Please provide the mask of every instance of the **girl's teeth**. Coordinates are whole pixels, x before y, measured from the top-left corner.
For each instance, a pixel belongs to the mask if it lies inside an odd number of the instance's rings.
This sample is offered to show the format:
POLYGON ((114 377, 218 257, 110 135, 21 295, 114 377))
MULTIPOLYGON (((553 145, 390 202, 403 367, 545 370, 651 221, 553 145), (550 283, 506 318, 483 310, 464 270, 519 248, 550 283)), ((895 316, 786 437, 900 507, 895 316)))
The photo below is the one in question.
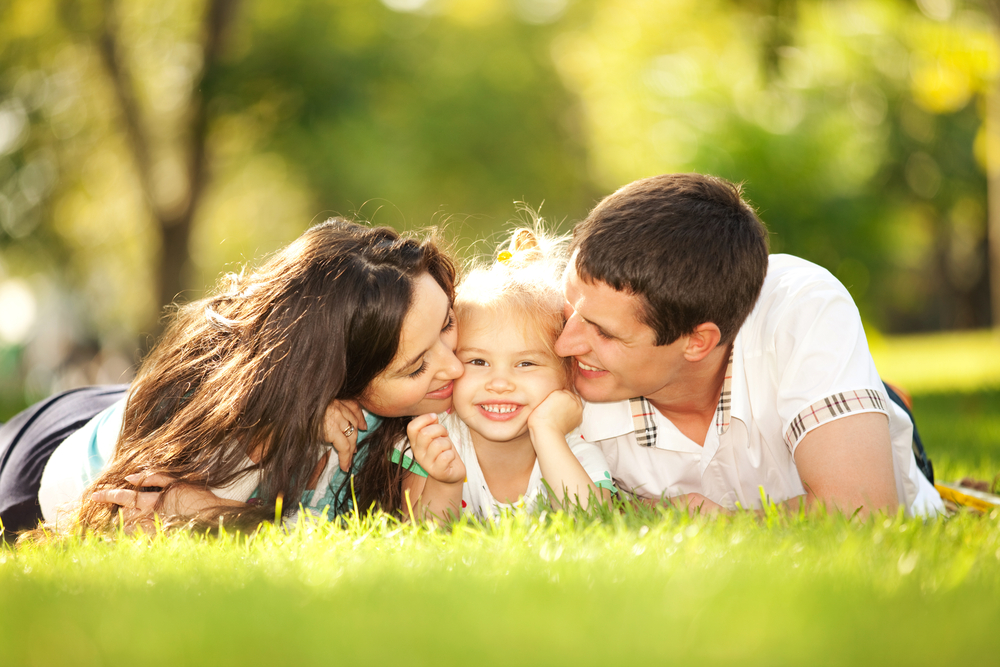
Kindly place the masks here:
POLYGON ((481 407, 485 410, 489 412, 495 413, 499 413, 503 414, 512 412, 516 410, 518 406, 514 405, 483 404, 481 407))
POLYGON ((601 369, 596 367, 590 366, 581 362, 578 362, 579 367, 584 370, 593 371, 600 371, 601 369))

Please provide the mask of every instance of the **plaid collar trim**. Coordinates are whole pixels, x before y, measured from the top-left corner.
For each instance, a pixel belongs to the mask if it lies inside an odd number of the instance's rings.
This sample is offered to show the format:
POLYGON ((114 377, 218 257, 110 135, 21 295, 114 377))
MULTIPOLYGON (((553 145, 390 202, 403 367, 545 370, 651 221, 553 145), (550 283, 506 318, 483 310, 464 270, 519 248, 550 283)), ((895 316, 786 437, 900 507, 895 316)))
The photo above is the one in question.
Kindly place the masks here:
POLYGON ((732 396, 732 385, 734 353, 735 345, 731 348, 726 370, 720 399, 716 409, 716 417, 715 421, 717 432, 720 436, 724 434, 728 431, 731 420, 732 396))
MULTIPOLYGON (((630 398, 630 408, 635 436, 638 446, 651 447, 656 445, 657 431, 654 416, 655 409, 649 401, 643 397, 630 398)), ((715 414, 715 422, 717 433, 721 436, 729 430, 731 420, 732 394, 731 390, 733 371, 734 348, 731 348, 724 379, 722 390, 715 414)))

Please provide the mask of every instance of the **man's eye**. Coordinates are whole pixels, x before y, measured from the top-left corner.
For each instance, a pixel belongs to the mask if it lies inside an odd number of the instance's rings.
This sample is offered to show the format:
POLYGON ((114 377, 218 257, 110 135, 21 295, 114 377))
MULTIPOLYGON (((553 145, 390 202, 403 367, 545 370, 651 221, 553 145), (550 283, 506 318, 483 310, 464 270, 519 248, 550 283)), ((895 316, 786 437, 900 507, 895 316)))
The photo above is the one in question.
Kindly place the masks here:
POLYGON ((599 328, 597 328, 596 331, 598 336, 603 339, 607 340, 611 340, 615 337, 609 335, 599 328))

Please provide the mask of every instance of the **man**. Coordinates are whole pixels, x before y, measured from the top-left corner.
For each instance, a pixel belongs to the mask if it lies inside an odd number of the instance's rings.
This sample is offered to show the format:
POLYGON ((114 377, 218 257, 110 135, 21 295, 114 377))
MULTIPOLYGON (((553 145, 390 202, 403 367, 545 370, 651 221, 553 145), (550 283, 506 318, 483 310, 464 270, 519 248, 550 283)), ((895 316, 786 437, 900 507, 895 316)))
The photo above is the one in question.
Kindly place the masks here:
POLYGON ((601 446, 619 486, 652 503, 669 501, 707 509, 761 508, 765 498, 793 509, 819 501, 845 512, 895 511, 901 503, 909 514, 934 514, 943 510, 942 500, 919 468, 912 449, 913 425, 906 412, 889 398, 872 361, 857 308, 845 288, 827 270, 790 255, 768 255, 766 230, 733 183, 698 174, 672 174, 636 181, 604 199, 574 231, 565 287, 567 323, 555 351, 577 360, 576 388, 587 402, 581 433, 601 446))

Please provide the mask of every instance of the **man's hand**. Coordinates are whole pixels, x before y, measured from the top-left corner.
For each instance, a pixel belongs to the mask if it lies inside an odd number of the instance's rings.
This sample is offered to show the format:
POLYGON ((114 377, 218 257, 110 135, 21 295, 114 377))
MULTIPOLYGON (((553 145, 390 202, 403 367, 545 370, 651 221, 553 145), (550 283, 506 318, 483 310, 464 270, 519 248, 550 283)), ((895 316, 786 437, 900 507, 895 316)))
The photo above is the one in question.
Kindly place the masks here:
POLYGON ((698 493, 688 493, 683 495, 667 499, 668 503, 676 507, 687 509, 689 515, 694 516, 699 514, 704 515, 713 515, 727 512, 726 508, 698 493))
POLYGON ((661 506, 669 506, 681 509, 686 509, 691 516, 700 515, 713 515, 721 513, 728 514, 732 512, 699 493, 692 492, 668 498, 650 498, 639 496, 634 496, 632 501, 654 508, 661 506))
POLYGON ((407 433, 414 459, 427 472, 428 476, 442 483, 451 484, 464 482, 466 475, 466 469, 447 433, 447 429, 438 422, 436 414, 426 414, 413 419, 407 427, 407 433))

